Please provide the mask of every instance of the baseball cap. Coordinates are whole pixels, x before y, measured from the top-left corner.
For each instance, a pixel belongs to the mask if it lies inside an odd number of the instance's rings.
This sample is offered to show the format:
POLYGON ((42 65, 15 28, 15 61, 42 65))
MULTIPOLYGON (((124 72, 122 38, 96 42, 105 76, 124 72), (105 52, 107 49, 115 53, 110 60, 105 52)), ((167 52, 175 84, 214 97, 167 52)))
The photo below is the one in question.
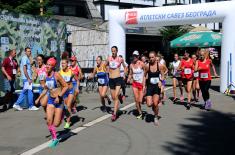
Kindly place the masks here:
POLYGON ((139 57, 139 53, 136 49, 133 53, 133 55, 138 55, 139 57))
POLYGON ((74 61, 78 61, 77 60, 76 56, 72 56, 70 59, 70 60, 74 61))

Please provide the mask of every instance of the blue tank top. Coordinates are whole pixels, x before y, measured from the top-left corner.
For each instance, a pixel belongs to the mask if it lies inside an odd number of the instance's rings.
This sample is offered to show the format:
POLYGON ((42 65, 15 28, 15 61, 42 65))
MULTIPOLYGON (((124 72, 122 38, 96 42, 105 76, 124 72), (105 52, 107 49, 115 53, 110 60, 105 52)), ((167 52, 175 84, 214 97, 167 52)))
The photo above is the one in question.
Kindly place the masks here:
POLYGON ((52 89, 57 88, 57 85, 56 80, 54 76, 55 73, 53 73, 52 77, 48 77, 47 75, 46 80, 46 86, 49 88, 47 89, 52 89))

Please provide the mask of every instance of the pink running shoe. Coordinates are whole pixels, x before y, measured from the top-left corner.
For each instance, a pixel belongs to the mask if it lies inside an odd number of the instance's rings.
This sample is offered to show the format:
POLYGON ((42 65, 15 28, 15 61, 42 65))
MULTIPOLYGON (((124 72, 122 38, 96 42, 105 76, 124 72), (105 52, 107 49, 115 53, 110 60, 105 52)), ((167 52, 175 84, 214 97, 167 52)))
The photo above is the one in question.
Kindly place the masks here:
POLYGON ((180 102, 183 102, 184 100, 184 96, 180 96, 180 102))
POLYGON ((117 116, 114 114, 112 114, 111 122, 112 121, 113 122, 117 120, 117 116))

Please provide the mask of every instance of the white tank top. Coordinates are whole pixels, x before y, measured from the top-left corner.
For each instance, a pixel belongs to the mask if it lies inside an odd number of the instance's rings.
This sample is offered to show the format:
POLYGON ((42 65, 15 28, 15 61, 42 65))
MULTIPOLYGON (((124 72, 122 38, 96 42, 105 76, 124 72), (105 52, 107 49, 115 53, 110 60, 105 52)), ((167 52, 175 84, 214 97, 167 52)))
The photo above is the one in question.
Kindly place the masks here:
POLYGON ((181 72, 177 71, 178 66, 179 68, 180 60, 177 61, 173 61, 172 63, 173 67, 173 74, 172 72, 173 76, 177 77, 180 77, 180 73, 181 72))
POLYGON ((135 82, 142 83, 143 81, 144 74, 144 70, 141 68, 140 67, 136 68, 133 67, 132 69, 133 71, 133 79, 135 82))

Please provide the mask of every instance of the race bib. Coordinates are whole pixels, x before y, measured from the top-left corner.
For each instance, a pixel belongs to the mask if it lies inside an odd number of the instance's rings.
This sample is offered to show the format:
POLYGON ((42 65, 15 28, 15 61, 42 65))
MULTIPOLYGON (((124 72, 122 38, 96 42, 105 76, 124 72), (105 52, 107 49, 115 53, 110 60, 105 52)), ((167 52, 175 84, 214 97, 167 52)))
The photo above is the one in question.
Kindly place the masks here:
POLYGON ((70 82, 70 76, 62 76, 65 81, 66 82, 70 82))
POLYGON ((133 79, 134 81, 138 81, 141 80, 141 75, 137 74, 133 74, 133 79))
POLYGON ((13 69, 13 74, 14 76, 17 72, 16 69, 13 69))
POLYGON ((46 85, 48 88, 49 89, 53 89, 54 87, 54 81, 46 81, 46 85))
POLYGON ((198 72, 194 72, 194 77, 199 77, 199 73, 198 72))
POLYGON ((189 68, 185 68, 184 70, 184 74, 191 74, 191 69, 189 68))
POLYGON ((159 82, 159 78, 157 77, 153 77, 155 78, 151 78, 150 81, 151 84, 157 84, 159 82))
POLYGON ((98 81, 99 84, 105 84, 105 79, 99 78, 98 81))
POLYGON ((46 77, 45 73, 43 73, 39 75, 39 80, 41 81, 46 79, 46 77))
POLYGON ((110 65, 110 68, 114 69, 118 68, 118 66, 117 62, 113 61, 111 61, 109 67, 110 65))
POLYGON ((202 78, 208 78, 208 73, 201 73, 200 76, 202 78))

